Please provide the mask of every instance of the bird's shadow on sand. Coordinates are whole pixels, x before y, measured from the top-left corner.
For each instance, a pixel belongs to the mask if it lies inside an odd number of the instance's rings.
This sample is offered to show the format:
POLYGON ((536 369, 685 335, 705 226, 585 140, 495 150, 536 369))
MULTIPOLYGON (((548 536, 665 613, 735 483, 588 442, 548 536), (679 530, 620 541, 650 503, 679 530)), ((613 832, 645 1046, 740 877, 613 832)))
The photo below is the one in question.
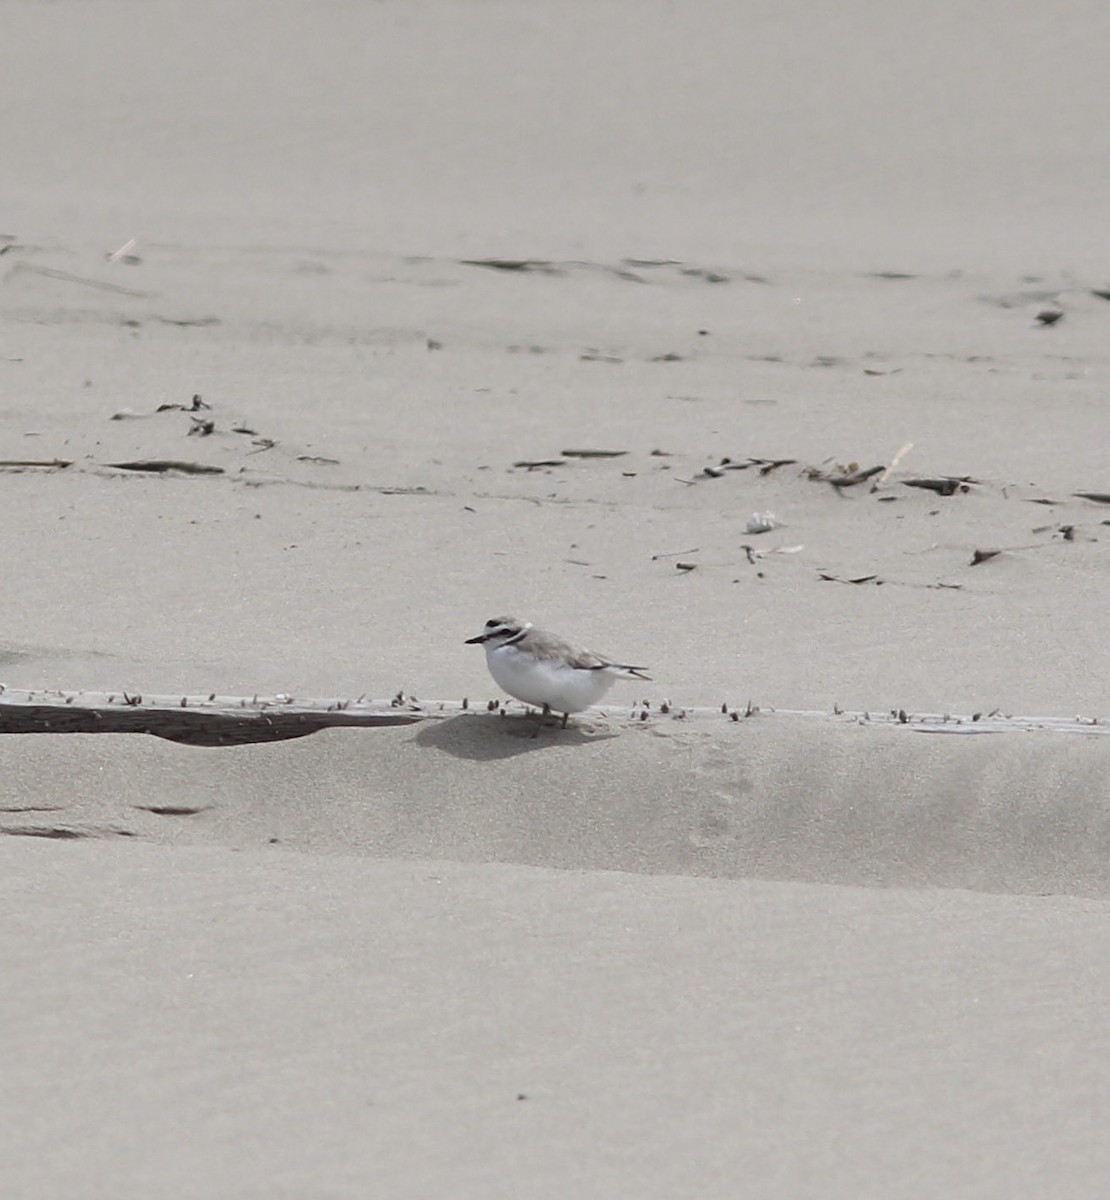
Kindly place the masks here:
POLYGON ((542 721, 538 715, 506 715, 490 714, 467 714, 429 723, 419 730, 414 739, 417 744, 441 750, 457 758, 475 761, 490 761, 511 758, 519 755, 572 747, 584 747, 608 740, 619 735, 607 726, 586 721, 579 725, 572 718, 566 729, 560 728, 559 720, 552 718, 542 721))

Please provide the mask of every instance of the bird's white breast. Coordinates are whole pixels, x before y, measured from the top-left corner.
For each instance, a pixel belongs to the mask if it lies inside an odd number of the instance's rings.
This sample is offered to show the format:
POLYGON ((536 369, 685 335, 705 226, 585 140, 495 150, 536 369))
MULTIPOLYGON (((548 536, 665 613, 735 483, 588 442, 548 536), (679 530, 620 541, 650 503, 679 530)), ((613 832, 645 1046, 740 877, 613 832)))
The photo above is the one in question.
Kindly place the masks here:
POLYGON ((515 645, 486 647, 487 665, 492 676, 501 688, 516 699, 537 707, 549 706, 552 711, 564 713, 578 712, 598 702, 610 688, 615 678, 606 670, 586 670, 574 667, 559 659, 538 659, 531 654, 517 649, 515 645))

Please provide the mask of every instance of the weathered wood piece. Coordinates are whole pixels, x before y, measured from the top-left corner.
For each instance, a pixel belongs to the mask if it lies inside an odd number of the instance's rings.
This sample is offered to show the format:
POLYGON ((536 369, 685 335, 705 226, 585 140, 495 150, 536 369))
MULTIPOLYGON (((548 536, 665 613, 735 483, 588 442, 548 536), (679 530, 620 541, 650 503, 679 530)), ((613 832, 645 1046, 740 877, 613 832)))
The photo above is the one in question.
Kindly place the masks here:
POLYGON ((146 733, 179 743, 201 746, 224 746, 298 738, 326 728, 340 726, 377 727, 407 725, 424 719, 426 714, 403 701, 366 705, 348 701, 310 701, 297 703, 282 697, 268 699, 216 697, 144 698, 123 692, 115 695, 53 692, 37 693, 7 691, 0 695, 0 733, 146 733))

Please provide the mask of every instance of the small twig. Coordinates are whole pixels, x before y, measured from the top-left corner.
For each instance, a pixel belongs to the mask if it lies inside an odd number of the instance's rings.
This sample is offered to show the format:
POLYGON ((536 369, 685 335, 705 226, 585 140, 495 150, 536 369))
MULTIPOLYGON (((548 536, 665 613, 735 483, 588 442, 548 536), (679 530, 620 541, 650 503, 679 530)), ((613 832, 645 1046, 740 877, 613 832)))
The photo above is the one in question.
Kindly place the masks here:
POLYGON ((902 459, 913 447, 913 442, 906 442, 898 451, 894 456, 889 464, 875 482, 872 486, 871 491, 875 492, 881 485, 885 483, 902 459))
POLYGON ((139 245, 140 237, 132 237, 115 251, 106 256, 108 262, 113 263, 128 255, 139 245))

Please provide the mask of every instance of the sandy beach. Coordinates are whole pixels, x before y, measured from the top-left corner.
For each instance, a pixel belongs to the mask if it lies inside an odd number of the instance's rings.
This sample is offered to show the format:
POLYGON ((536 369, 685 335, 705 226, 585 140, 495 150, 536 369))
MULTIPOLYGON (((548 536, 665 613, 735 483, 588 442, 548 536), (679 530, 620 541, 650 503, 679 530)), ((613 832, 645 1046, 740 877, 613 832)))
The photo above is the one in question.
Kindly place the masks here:
POLYGON ((8 118, 0 241, 0 552, 7 586, 0 640, 0 806, 3 1123, 13 1134, 0 1193, 46 1200, 343 1200, 370 1197, 1099 1197, 1110 1165, 1099 1118, 1110 1081, 1104 1010, 1110 889, 1110 649, 1104 617, 1110 574, 1110 289, 1101 198, 1110 149, 1102 43, 1110 22, 1102 6, 757 3, 250 0, 19 2, 7 9, 0 91, 8 118), (651 671, 560 731, 506 708, 470 636, 509 611, 651 671), (240 698, 243 713, 399 711, 411 724, 331 726, 294 739, 203 745, 119 732, 24 731, 36 703, 158 722, 176 701, 202 712, 209 696, 240 698))

